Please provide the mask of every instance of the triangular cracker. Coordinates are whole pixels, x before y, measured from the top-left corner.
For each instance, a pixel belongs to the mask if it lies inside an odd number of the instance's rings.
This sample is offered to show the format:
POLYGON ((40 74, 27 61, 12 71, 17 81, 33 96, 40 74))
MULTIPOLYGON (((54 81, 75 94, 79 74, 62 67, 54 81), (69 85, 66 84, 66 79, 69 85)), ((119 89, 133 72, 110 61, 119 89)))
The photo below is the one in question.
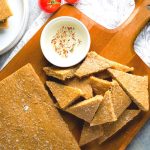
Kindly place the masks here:
POLYGON ((63 81, 67 79, 69 79, 73 77, 74 77, 75 71, 77 70, 78 66, 73 67, 69 68, 60 68, 52 66, 48 66, 50 67, 44 67, 43 70, 45 71, 46 75, 56 78, 60 80, 64 80, 63 81))
POLYGON ((118 70, 125 72, 130 72, 134 71, 134 69, 132 66, 131 68, 125 65, 123 65, 121 64, 107 59, 107 61, 113 66, 110 68, 118 70))
POLYGON ((89 123, 87 123, 85 122, 82 130, 80 138, 79 145, 82 146, 88 143, 93 141, 94 140, 98 139, 99 137, 103 136, 103 129, 101 125, 90 127, 89 123))
POLYGON ((111 88, 112 84, 113 83, 106 80, 100 79, 93 76, 91 77, 90 78, 90 83, 95 94, 97 94, 104 95, 106 91, 107 91, 111 88))
POLYGON ((92 97, 93 97, 93 91, 91 85, 89 83, 89 78, 81 79, 83 80, 76 78, 75 78, 65 83, 69 86, 79 88, 83 93, 83 97, 86 99, 88 99, 92 97))
POLYGON ((90 52, 89 52, 86 58, 77 70, 75 74, 76 76, 80 78, 86 76, 90 75, 91 74, 99 72, 108 69, 106 68, 110 68, 111 66, 108 62, 104 60, 105 59, 96 53, 97 52, 92 51, 90 52))
POLYGON ((6 0, 0 0, 0 21, 2 21, 6 19, 11 16, 12 16, 12 13, 10 9, 6 0))
POLYGON ((103 143, 103 142, 113 135, 118 131, 130 121, 136 116, 138 115, 140 111, 138 110, 126 110, 126 112, 125 110, 121 116, 120 116, 116 122, 108 123, 107 123, 103 125, 102 125, 104 133, 103 136, 102 135, 99 139, 99 144, 103 143))
POLYGON ((71 87, 61 84, 51 81, 47 81, 46 83, 53 95, 56 99, 60 107, 63 109, 70 105, 71 104, 81 96, 83 95, 82 91, 79 89, 71 87))
POLYGON ((102 101, 103 97, 99 95, 96 96, 90 99, 86 100, 83 101, 73 106, 68 108, 67 110, 66 108, 66 111, 76 116, 81 119, 85 120, 87 122, 91 122, 91 121, 93 118, 99 106, 102 101))
POLYGON ((80 150, 80 149, 74 137, 69 130, 67 124, 63 120, 61 116, 54 106, 53 107, 53 102, 40 79, 30 64, 28 64, 17 71, 0 82, 0 149, 12 150, 16 149, 17 150, 21 149, 28 150, 37 150, 35 149, 44 150, 51 150, 49 149, 58 150, 80 150))
POLYGON ((147 76, 141 77, 143 76, 131 75, 133 74, 124 73, 124 72, 112 69, 108 69, 108 70, 112 75, 119 83, 126 92, 134 102, 135 103, 136 103, 139 108, 144 111, 148 111, 149 109, 149 102, 148 85, 148 78, 147 76))
POLYGON ((117 117, 118 118, 126 108, 130 105, 131 101, 131 100, 121 87, 119 85, 117 82, 118 81, 113 81, 113 86, 111 88, 112 97, 112 101, 114 109, 115 114, 117 117))
POLYGON ((112 122, 117 120, 117 118, 114 111, 114 108, 111 95, 111 91, 107 91, 104 96, 104 98, 97 111, 91 123, 89 124, 92 126, 103 124, 108 122, 112 122))

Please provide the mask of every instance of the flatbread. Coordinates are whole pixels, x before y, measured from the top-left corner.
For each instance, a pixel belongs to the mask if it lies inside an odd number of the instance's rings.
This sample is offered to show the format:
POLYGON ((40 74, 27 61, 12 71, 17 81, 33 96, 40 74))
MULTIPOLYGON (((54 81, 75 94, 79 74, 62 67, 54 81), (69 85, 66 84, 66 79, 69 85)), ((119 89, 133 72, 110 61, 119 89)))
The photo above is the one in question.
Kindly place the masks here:
POLYGON ((89 52, 86 58, 77 70, 75 74, 76 76, 80 78, 86 76, 90 75, 94 73, 100 72, 107 69, 108 68, 112 67, 111 66, 108 62, 104 60, 105 59, 96 53, 97 52, 92 51, 90 52, 89 52))
POLYGON ((111 88, 112 97, 112 101, 114 109, 114 112, 117 117, 118 118, 123 112, 131 103, 131 100, 121 87, 119 85, 116 81, 113 81, 113 86, 111 88))
POLYGON ((91 85, 89 83, 89 78, 81 79, 75 78, 69 81, 65 83, 68 84, 66 85, 73 87, 78 88, 82 91, 83 95, 83 96, 85 99, 89 99, 89 98, 93 97, 93 91, 91 85))
POLYGON ((70 105, 83 95, 82 91, 80 89, 76 88, 75 88, 68 86, 58 83, 51 81, 47 81, 46 83, 53 95, 56 99, 56 100, 58 103, 60 107, 60 108, 64 109, 70 105))
POLYGON ((125 65, 123 65, 121 64, 107 59, 108 61, 112 66, 111 68, 114 69, 125 72, 133 72, 134 70, 134 68, 133 67, 129 67, 125 65))
POLYGON ((106 80, 100 79, 93 76, 91 77, 90 78, 90 83, 95 94, 104 95, 106 91, 107 91, 111 88, 112 84, 113 83, 106 80))
POLYGON ((60 80, 64 80, 63 81, 67 79, 69 79, 75 76, 75 74, 74 76, 76 69, 77 71, 78 66, 73 67, 69 68, 60 68, 52 66, 48 66, 50 67, 44 67, 43 70, 45 71, 46 75, 56 78, 60 80))
POLYGON ((107 68, 111 68, 119 70, 126 72, 131 72, 135 69, 132 67, 131 68, 127 66, 121 64, 107 59, 97 54, 96 52, 92 51, 90 52, 89 52, 86 58, 77 70, 75 74, 76 74, 77 77, 82 78, 82 77, 90 75, 94 73, 101 72, 107 69, 107 68))
POLYGON ((145 77, 130 74, 122 72, 123 71, 113 70, 115 69, 110 69, 108 70, 112 75, 119 83, 129 96, 140 109, 144 111, 148 111, 149 109, 149 102, 148 85, 148 76, 143 76, 145 77))
POLYGON ((50 149, 57 150, 80 150, 79 146, 60 115, 53 105, 53 103, 39 78, 30 64, 28 64, 2 81, 0 83, 0 149, 5 149, 9 150, 16 149, 28 149, 33 150, 37 149, 42 150, 50 149))
POLYGON ((107 123, 103 125, 102 125, 104 133, 103 136, 102 135, 99 139, 99 144, 103 143, 105 141, 110 137, 113 135, 123 127, 136 116, 140 113, 140 110, 126 110, 126 112, 125 110, 121 116, 120 116, 116 122, 111 123, 107 123))
POLYGON ((97 111, 93 119, 90 124, 92 126, 103 124, 108 122, 112 122, 117 120, 117 116, 115 114, 114 108, 113 104, 112 99, 111 91, 107 91, 104 96, 104 98, 97 111))
POLYGON ((0 21, 2 21, 8 18, 8 17, 12 16, 12 13, 8 5, 6 0, 0 0, 0 21))
POLYGON ((103 97, 99 95, 96 96, 90 99, 86 100, 83 101, 78 103, 79 104, 73 105, 74 106, 68 108, 67 110, 66 108, 66 111, 81 119, 85 120, 87 122, 91 122, 91 121, 93 118, 99 106, 103 99, 103 97))
POLYGON ((103 136, 103 130, 102 126, 98 125, 100 126, 96 126, 90 127, 90 124, 85 122, 82 130, 80 138, 79 145, 82 146, 97 139, 102 136, 103 136))

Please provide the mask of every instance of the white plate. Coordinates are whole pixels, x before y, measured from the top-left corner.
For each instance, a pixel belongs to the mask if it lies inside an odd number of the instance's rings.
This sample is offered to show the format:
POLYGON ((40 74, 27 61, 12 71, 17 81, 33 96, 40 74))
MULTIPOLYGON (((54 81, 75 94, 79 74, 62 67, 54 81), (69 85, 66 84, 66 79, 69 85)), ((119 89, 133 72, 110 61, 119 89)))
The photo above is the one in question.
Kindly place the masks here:
POLYGON ((1 55, 6 52, 10 50, 10 49, 16 45, 21 38, 24 33, 27 26, 28 18, 29 18, 29 14, 28 1, 26 0, 8 0, 8 2, 12 11, 13 15, 13 16, 8 19, 9 28, 4 30, 0 30, 0 55, 1 55))

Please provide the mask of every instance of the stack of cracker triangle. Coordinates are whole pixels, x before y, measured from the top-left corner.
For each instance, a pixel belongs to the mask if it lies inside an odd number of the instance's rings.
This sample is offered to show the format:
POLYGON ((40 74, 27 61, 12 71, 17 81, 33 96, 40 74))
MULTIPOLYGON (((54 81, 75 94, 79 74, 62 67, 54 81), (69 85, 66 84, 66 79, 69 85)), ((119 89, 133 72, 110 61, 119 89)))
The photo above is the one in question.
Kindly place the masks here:
MULTIPOLYGON (((62 92, 54 92, 54 89, 48 85, 51 91, 58 102, 59 106, 63 108, 60 104, 60 98, 63 94, 64 99, 61 101, 66 103, 65 107, 64 111, 68 112, 81 119, 84 120, 83 131, 82 129, 80 140, 79 142, 80 146, 84 145, 94 140, 98 139, 100 144, 106 140, 118 131, 136 116, 138 115, 141 110, 145 111, 149 111, 149 105, 148 82, 148 77, 143 77, 127 73, 127 72, 131 72, 135 69, 104 58, 93 51, 89 52, 85 60, 79 65, 75 69, 73 73, 72 79, 65 81, 65 87, 72 88, 73 92, 71 90, 67 96, 68 91, 64 90, 65 88, 61 86, 62 92), (71 93, 74 93, 75 89, 77 89, 81 91, 78 97, 84 97, 84 100, 70 105, 69 101, 71 93), (128 107, 133 102, 141 109, 139 110, 129 110, 128 107), (107 78, 112 79, 112 81, 106 80, 107 78)), ((71 99, 71 103, 75 100, 71 99)), ((57 86, 57 90, 59 89, 57 86)))

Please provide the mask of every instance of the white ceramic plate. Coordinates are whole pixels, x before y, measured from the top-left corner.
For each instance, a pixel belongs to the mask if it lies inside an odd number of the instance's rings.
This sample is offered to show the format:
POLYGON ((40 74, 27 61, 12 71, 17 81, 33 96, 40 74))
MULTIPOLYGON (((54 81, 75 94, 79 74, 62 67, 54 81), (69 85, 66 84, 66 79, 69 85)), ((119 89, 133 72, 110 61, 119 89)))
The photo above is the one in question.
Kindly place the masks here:
POLYGON ((27 26, 28 18, 29 18, 29 14, 28 1, 26 0, 8 0, 8 2, 12 11, 13 15, 13 16, 8 19, 9 28, 4 30, 0 30, 0 55, 1 55, 6 52, 10 50, 10 49, 16 45, 21 38, 24 33, 27 26))

